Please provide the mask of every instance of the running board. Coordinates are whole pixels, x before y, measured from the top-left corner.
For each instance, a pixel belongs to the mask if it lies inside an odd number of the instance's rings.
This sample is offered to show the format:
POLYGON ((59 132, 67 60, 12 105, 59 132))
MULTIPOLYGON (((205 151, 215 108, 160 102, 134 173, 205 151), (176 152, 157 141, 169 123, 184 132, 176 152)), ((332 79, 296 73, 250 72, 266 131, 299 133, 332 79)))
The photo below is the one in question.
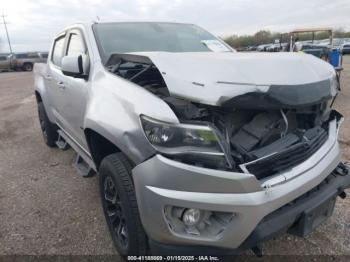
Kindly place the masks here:
POLYGON ((96 168, 94 163, 89 154, 83 150, 80 146, 75 143, 73 139, 72 139, 65 133, 61 130, 58 130, 59 138, 60 136, 62 140, 63 138, 65 142, 66 143, 73 148, 73 149, 77 154, 76 158, 73 164, 73 166, 77 169, 78 173, 82 175, 84 177, 90 177, 96 174, 96 168))
POLYGON ((80 175, 84 177, 91 177, 95 175, 96 173, 82 157, 77 153, 76 156, 76 158, 73 165, 80 175))
POLYGON ((70 146, 69 145, 65 139, 63 138, 61 134, 62 134, 61 130, 58 130, 58 138, 56 142, 55 142, 58 148, 64 151, 68 150, 70 146))

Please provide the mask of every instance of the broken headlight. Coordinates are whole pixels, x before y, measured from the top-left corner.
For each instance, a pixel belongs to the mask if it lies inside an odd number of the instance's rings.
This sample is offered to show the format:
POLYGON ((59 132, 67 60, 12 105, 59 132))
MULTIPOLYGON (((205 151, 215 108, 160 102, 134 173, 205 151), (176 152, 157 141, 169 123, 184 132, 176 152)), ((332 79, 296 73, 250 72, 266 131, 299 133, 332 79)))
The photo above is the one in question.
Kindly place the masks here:
POLYGON ((162 153, 170 155, 181 154, 196 154, 207 155, 215 157, 224 158, 225 156, 222 146, 218 137, 214 130, 209 125, 200 125, 177 123, 169 123, 161 121, 145 116, 141 116, 141 121, 144 132, 148 140, 156 150, 162 153))

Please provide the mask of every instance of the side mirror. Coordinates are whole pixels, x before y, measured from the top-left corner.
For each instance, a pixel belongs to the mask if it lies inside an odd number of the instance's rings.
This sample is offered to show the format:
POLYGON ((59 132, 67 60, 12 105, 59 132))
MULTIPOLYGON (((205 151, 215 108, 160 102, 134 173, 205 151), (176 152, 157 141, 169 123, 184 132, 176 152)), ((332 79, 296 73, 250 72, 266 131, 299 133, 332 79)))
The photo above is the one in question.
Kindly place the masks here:
POLYGON ((62 58, 61 65, 61 70, 64 75, 70 76, 76 78, 87 78, 88 74, 89 65, 88 58, 85 54, 82 54, 78 55, 73 55, 65 56, 62 58))

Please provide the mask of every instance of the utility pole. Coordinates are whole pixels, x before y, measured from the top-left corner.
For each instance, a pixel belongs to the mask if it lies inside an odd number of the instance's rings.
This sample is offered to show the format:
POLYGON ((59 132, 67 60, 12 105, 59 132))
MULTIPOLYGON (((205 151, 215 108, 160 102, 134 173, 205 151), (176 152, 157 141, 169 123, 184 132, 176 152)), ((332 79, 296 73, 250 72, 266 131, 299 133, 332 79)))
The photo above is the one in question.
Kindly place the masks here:
POLYGON ((9 36, 8 32, 7 25, 8 24, 5 19, 5 15, 3 13, 2 16, 1 15, 3 22, 2 24, 4 24, 5 29, 7 37, 9 47, 11 55, 12 53, 12 49, 9 36))

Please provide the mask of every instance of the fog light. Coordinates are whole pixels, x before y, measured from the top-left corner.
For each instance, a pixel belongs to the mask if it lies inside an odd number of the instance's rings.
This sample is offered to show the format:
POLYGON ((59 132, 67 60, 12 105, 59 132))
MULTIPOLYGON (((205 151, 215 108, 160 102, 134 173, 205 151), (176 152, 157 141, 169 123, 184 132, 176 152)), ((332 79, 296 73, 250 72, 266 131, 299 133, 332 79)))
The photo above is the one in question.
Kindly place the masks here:
POLYGON ((192 209, 186 209, 183 214, 182 219, 185 225, 189 226, 193 226, 197 224, 200 220, 201 214, 200 210, 190 208, 192 209))

